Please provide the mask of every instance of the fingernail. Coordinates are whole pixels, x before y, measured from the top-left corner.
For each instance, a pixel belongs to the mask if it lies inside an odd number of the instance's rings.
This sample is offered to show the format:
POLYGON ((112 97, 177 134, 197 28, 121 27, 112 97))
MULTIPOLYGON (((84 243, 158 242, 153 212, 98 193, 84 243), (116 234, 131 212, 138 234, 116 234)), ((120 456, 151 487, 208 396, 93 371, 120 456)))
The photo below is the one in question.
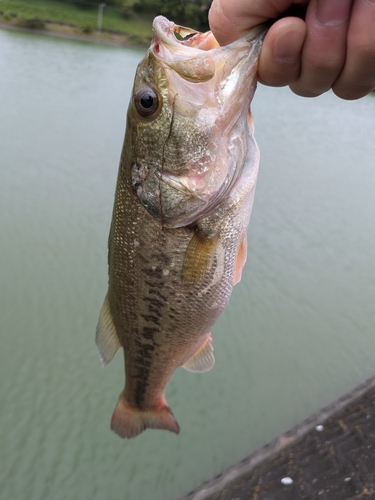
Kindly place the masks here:
POLYGON ((318 20, 322 25, 327 26, 334 26, 339 25, 347 21, 349 17, 350 11, 351 1, 345 0, 317 0, 316 16, 318 20))

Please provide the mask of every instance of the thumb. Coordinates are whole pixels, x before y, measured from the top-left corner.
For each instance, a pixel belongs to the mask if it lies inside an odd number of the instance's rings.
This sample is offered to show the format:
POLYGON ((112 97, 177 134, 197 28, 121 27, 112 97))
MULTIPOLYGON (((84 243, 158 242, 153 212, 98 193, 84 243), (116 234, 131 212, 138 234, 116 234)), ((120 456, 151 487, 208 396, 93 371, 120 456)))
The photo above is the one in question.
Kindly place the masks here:
POLYGON ((307 4, 309 0, 213 0, 209 13, 209 22, 211 30, 220 45, 226 45, 243 36, 253 27, 270 19, 276 19, 287 10, 295 4, 303 5, 307 4))

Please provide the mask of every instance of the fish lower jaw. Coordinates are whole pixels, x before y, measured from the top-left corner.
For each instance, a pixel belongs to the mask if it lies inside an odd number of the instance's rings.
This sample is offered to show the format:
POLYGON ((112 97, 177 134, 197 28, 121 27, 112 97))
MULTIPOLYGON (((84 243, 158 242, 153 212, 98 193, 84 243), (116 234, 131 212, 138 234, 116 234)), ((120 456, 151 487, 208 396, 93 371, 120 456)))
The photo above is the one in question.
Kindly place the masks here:
POLYGON ((171 410, 165 402, 161 405, 157 407, 146 409, 141 409, 131 406, 127 401, 123 393, 119 397, 117 405, 112 416, 111 425, 111 429, 122 438, 130 438, 135 437, 148 428, 157 429, 163 429, 168 430, 177 434, 180 432, 180 427, 171 410))

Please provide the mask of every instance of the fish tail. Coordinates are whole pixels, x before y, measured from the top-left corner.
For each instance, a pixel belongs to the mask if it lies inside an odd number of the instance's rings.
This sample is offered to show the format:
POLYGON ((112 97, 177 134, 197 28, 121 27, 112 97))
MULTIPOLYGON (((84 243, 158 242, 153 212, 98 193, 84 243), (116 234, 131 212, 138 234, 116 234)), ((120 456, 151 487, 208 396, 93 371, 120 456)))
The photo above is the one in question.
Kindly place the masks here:
POLYGON ((161 407, 144 410, 132 407, 126 400, 123 392, 119 398, 117 405, 112 416, 111 425, 111 429, 122 438, 131 438, 136 436, 148 428, 168 430, 177 434, 180 432, 180 428, 171 410, 165 402, 161 407))

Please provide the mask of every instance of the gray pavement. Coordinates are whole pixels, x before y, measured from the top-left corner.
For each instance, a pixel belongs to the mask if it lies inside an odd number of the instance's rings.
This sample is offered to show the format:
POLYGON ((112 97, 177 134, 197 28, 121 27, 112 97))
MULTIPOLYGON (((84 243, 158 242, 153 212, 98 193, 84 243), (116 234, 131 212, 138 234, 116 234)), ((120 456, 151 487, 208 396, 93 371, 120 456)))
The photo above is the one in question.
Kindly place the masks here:
POLYGON ((357 499, 370 500, 375 499, 375 376, 357 388, 261 449, 186 496, 181 500, 353 500, 357 499))

